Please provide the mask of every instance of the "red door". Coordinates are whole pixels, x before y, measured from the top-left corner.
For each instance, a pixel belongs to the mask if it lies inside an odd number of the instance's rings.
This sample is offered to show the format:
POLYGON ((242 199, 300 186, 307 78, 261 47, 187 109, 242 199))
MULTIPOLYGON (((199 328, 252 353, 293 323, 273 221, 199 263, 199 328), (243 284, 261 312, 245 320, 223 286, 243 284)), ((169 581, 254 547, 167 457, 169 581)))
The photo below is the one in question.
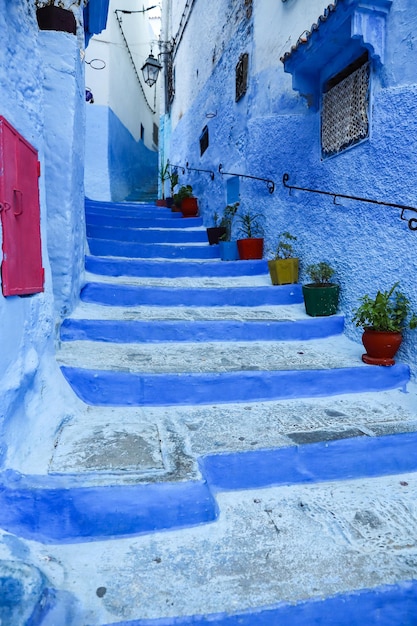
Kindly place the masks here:
POLYGON ((3 256, 1 268, 3 296, 35 294, 44 290, 44 271, 42 266, 40 224, 39 188, 38 184, 39 166, 37 151, 0 115, 0 206, 3 241, 3 256))

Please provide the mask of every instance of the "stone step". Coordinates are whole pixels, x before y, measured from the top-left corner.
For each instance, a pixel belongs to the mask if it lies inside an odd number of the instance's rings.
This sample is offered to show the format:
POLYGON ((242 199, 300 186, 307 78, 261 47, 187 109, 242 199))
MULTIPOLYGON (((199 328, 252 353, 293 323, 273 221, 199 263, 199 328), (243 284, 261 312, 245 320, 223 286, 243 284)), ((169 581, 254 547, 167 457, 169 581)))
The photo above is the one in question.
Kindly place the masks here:
POLYGON ((328 318, 312 318, 295 322, 257 321, 244 322, 224 320, 202 321, 177 321, 113 320, 65 319, 61 325, 60 334, 61 341, 88 340, 121 343, 129 343, 142 342, 148 343, 163 342, 210 342, 257 341, 286 341, 315 339, 326 337, 343 332, 344 320, 343 316, 332 316, 328 318))
POLYGON ((173 260, 169 263, 163 261, 113 258, 92 256, 87 255, 85 261, 86 270, 92 273, 110 276, 127 276, 167 278, 224 276, 233 277, 264 274, 268 273, 267 260, 254 260, 222 262, 218 259, 214 260, 181 262, 173 260))
POLYGON ((220 257, 219 249, 219 245, 180 244, 176 245, 172 244, 140 244, 132 242, 124 242, 89 238, 87 239, 90 253, 96 256, 126 257, 130 258, 157 259, 182 259, 186 260, 203 259, 214 259, 220 257))
MULTIPOLYGON (((98 540, 151 533, 154 541, 156 531, 183 528, 215 521, 223 509, 222 492, 237 492, 235 498, 226 495, 225 501, 242 501, 241 491, 251 489, 252 504, 266 495, 259 490, 271 487, 304 491, 305 503, 313 501, 311 489, 303 487, 306 483, 317 483, 316 492, 328 489, 325 484, 333 480, 331 494, 341 486, 340 507, 346 492, 346 483, 350 480, 371 479, 389 474, 397 475, 417 471, 417 458, 414 452, 417 441, 416 432, 382 437, 356 437, 310 444, 301 448, 297 446, 284 447, 278 450, 263 450, 229 455, 221 454, 206 456, 200 460, 201 479, 157 483, 121 484, 109 487, 76 485, 61 476, 41 476, 17 475, 10 471, 2 477, 2 488, 0 492, 0 524, 3 529, 18 536, 47 544, 83 543, 98 540), (12 501, 25 502, 25 507, 9 506, 12 501)), ((412 503, 417 483, 414 477, 409 496, 412 503)), ((411 506, 408 523, 417 523, 411 506)), ((400 506, 402 513, 400 524, 405 524, 404 509, 400 506)), ((381 498, 385 499, 387 494, 381 488, 381 498)), ((233 535, 235 545, 239 536, 233 535)), ((398 491, 400 479, 396 477, 398 491)))
POLYGON ((202 217, 182 219, 182 213, 172 213, 165 216, 156 216, 145 213, 143 215, 127 216, 121 216, 117 215, 113 216, 104 215, 101 213, 90 213, 86 215, 87 227, 99 227, 142 228, 180 229, 188 229, 202 226, 202 217))
MULTIPOLYGON (((259 342, 252 342, 250 350, 238 349, 238 344, 232 344, 231 349, 213 344, 178 344, 182 349, 169 351, 167 343, 163 350, 160 344, 156 351, 153 344, 108 344, 100 342, 80 341, 63 343, 58 357, 62 372, 78 396, 85 402, 94 406, 129 406, 206 405, 215 402, 220 403, 266 401, 285 399, 329 396, 346 393, 359 393, 392 389, 405 389, 409 379, 409 367, 400 363, 388 368, 361 365, 359 349, 356 359, 352 362, 344 355, 327 355, 326 360, 317 361, 314 354, 303 345, 301 350, 294 352, 292 362, 277 358, 274 342, 265 342, 268 348, 260 359, 259 342), (272 356, 266 363, 266 351, 272 356)), ((312 340, 316 342, 329 340, 312 340)))
POLYGON ((184 306, 188 307, 223 306, 257 306, 301 303, 303 299, 300 285, 285 285, 275 288, 270 285, 265 287, 208 287, 194 288, 138 286, 100 282, 89 282, 83 288, 80 296, 82 301, 99 304, 123 306, 127 307, 144 305, 155 306, 184 306))
POLYGON ((202 243, 208 245, 206 229, 198 228, 174 229, 153 227, 142 228, 111 226, 91 225, 87 224, 87 237, 96 239, 139 243, 143 244, 164 243, 184 244, 185 243, 202 243))
MULTIPOLYGON (((412 626, 417 608, 417 584, 414 580, 416 519, 414 502, 417 495, 416 473, 395 471, 393 476, 359 478, 349 481, 295 485, 287 484, 263 490, 218 493, 216 498, 220 514, 216 522, 193 528, 121 538, 116 542, 87 542, 77 549, 60 541, 49 545, 44 569, 51 579, 56 578, 56 564, 66 564, 65 589, 78 597, 90 616, 78 623, 162 626, 208 623, 218 626, 254 626, 331 624, 350 626, 362 624, 388 626, 396 624, 412 626), (82 586, 79 580, 81 571, 83 576, 82 586)), ((314 474, 306 470, 306 480, 314 483, 314 474)))

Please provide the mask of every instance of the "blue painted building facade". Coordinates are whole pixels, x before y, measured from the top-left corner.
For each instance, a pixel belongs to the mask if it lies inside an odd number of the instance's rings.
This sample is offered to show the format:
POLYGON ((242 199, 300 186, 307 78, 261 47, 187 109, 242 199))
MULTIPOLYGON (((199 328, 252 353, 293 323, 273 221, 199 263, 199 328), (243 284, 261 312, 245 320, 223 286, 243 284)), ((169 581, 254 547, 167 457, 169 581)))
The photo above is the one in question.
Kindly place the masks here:
POLYGON ((87 197, 94 200, 112 201, 135 200, 152 200, 156 197, 157 187, 158 139, 160 80, 152 87, 145 84, 141 69, 150 51, 150 47, 156 36, 149 19, 147 8, 127 7, 125 11, 122 4, 116 0, 110 0, 106 30, 90 39, 86 51, 86 84, 93 94, 93 99, 86 108, 85 192, 87 197))
MULTIPOLYGON (((172 44, 172 90, 166 94, 163 148, 171 163, 214 171, 214 181, 208 174, 185 169, 179 183, 191 184, 200 201, 206 225, 210 225, 214 211, 220 212, 228 202, 240 199, 241 207, 263 216, 267 250, 274 251, 279 233, 288 230, 296 236, 302 282, 308 282, 304 269, 312 262, 327 261, 335 268, 335 280, 341 284, 341 309, 346 317, 346 334, 359 341, 361 332, 350 320, 362 294, 375 295, 378 289, 388 289, 397 281, 417 311, 417 289, 415 281, 416 212, 391 205, 416 206, 417 129, 415 112, 417 84, 415 66, 417 8, 413 0, 340 0, 333 2, 291 0, 260 4, 247 1, 221 1, 215 10, 201 2, 166 2, 164 38, 172 44), (244 174, 272 180, 276 187, 271 194, 265 182, 218 172, 221 163, 223 173, 244 174), (288 173, 288 185, 324 191, 330 195, 288 189, 283 183, 283 176, 288 173), (379 201, 385 204, 340 198, 337 194, 379 201), (209 146, 202 150, 200 140, 204 134, 209 146)), ((408 330, 399 355, 416 372, 417 335, 408 330)))

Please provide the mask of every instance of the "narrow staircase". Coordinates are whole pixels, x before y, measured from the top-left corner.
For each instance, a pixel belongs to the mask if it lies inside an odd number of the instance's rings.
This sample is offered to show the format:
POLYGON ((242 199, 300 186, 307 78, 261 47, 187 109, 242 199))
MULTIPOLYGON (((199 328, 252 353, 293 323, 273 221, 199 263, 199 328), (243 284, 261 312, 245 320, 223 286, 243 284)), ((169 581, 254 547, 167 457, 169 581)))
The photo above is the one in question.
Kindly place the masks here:
POLYGON ((64 376, 87 409, 61 428, 44 484, 39 478, 37 502, 31 519, 10 513, 9 530, 30 540, 43 542, 67 571, 66 590, 74 594, 85 610, 85 623, 141 626, 205 623, 222 625, 311 624, 343 614, 338 624, 373 624, 377 609, 399 603, 406 611, 415 606, 415 528, 417 415, 409 389, 409 366, 399 363, 390 368, 367 366, 361 360, 362 346, 345 338, 343 315, 312 319, 305 314, 300 285, 271 286, 266 260, 221 262, 217 245, 209 246, 201 217, 187 218, 155 205, 132 203, 116 204, 86 200, 86 213, 89 253, 86 258, 86 280, 77 309, 62 324, 57 358, 64 376), (81 570, 86 584, 78 582, 81 570))

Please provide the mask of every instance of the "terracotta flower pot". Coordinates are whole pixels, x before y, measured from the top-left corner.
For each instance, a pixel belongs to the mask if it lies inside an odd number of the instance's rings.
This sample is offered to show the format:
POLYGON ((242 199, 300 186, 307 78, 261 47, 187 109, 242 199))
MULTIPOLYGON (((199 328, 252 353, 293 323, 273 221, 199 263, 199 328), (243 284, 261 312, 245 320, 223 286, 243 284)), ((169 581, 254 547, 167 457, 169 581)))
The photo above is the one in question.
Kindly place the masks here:
POLYGON ((198 215, 198 203, 197 198, 193 197, 184 198, 181 203, 181 211, 184 217, 194 217, 198 215))
POLYGON ((237 244, 239 253, 240 260, 262 259, 263 255, 264 238, 247 238, 237 240, 237 244))
POLYGON ((370 328, 364 330, 362 337, 362 342, 367 353, 362 355, 363 362, 374 365, 391 366, 395 364, 394 357, 398 350, 402 342, 402 332, 394 332, 378 331, 370 328))

